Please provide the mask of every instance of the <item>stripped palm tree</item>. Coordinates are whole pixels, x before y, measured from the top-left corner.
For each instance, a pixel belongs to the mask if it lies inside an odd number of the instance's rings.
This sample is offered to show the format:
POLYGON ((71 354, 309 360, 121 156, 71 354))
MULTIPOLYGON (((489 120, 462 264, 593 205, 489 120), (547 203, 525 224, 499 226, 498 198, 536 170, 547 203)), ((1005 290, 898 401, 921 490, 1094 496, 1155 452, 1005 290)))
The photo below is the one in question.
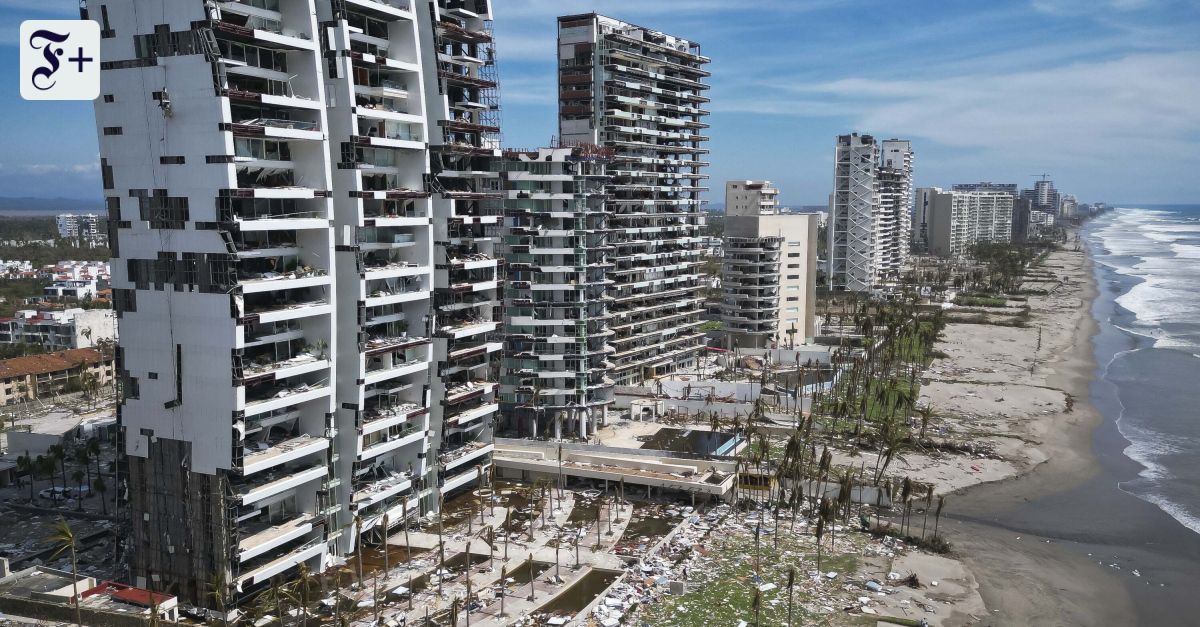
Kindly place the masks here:
POLYGON ((938 502, 937 507, 935 513, 935 526, 933 534, 934 539, 938 537, 938 529, 940 521, 940 517, 944 506, 946 497, 943 495, 938 497, 938 502))
POLYGON ((924 511, 921 539, 925 540, 926 526, 927 524, 929 511, 931 507, 934 494, 934 488, 932 484, 928 484, 927 489, 924 511))
POLYGON ((52 533, 48 539, 56 549, 49 559, 54 559, 64 552, 69 552, 71 563, 72 589, 72 602, 75 608, 76 624, 82 627, 81 612, 78 585, 77 550, 76 537, 68 522, 64 519, 59 519, 55 524, 52 533))
POLYGON ((821 553, 822 541, 825 530, 825 519, 822 517, 818 517, 817 520, 815 532, 817 553, 816 562, 817 571, 821 572, 821 553))

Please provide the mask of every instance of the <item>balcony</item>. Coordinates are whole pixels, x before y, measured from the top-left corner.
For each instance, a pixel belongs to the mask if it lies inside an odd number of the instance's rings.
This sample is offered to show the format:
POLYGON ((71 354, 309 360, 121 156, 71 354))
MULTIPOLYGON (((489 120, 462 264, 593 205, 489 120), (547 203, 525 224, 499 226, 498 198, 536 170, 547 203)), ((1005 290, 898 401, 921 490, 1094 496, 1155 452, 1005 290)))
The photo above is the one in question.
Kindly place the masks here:
POLYGON ((298 382, 290 385, 286 384, 266 387, 261 390, 247 391, 244 411, 247 417, 269 412, 328 396, 330 392, 330 388, 327 382, 310 383, 306 382, 298 382))
POLYGON ((368 280, 408 277, 429 273, 430 267, 415 262, 398 260, 373 261, 369 260, 364 263, 363 277, 368 280))
POLYGON ((454 425, 463 426, 492 414, 500 409, 497 403, 484 402, 475 407, 459 410, 454 413, 447 416, 446 423, 450 425, 454 425))
POLYGON ((427 414, 428 410, 413 403, 404 403, 384 409, 365 412, 360 431, 361 435, 367 435, 402 424, 420 416, 427 414))
POLYGON ((309 467, 276 469, 262 474, 255 475, 255 481, 240 481, 230 484, 237 499, 243 505, 249 505, 294 489, 327 476, 327 466, 320 464, 313 467, 309 467))
POLYGON ((273 14, 279 16, 278 12, 266 10, 257 10, 251 7, 241 8, 237 2, 222 2, 223 11, 219 20, 214 23, 214 31, 222 36, 251 43, 258 46, 275 49, 314 51, 318 48, 307 33, 286 29, 282 25, 281 20, 266 16, 273 14), (251 10, 263 15, 249 15, 251 10), (236 13, 227 9, 235 9, 236 13))
POLYGON ((439 328, 438 335, 441 337, 453 339, 460 339, 494 331, 498 328, 499 324, 493 321, 489 321, 481 318, 471 318, 464 320, 450 323, 439 328))
POLYGON ((333 310, 327 299, 298 297, 289 299, 271 300, 266 302, 245 304, 241 323, 245 324, 254 321, 259 323, 280 322, 329 314, 333 310))
POLYGON ((412 485, 411 479, 407 473, 399 472, 391 472, 383 471, 388 475, 371 481, 356 482, 354 486, 354 493, 352 499, 352 509, 361 510, 384 501, 409 489, 412 485))
POLYGON ((247 444, 241 466, 243 476, 247 476, 326 450, 330 443, 327 438, 305 434, 269 443, 260 442, 247 444))
POLYGON ((494 450, 494 444, 490 442, 474 441, 447 451, 437 456, 444 472, 460 466, 470 461, 489 454, 494 450))
POLYGON ((300 564, 324 554, 326 547, 323 538, 314 538, 289 551, 282 556, 268 561, 261 558, 246 565, 235 581, 238 590, 242 591, 244 586, 251 586, 268 581, 276 575, 280 574, 300 564))
POLYGON ((297 289, 328 285, 331 281, 324 269, 302 266, 294 270, 284 272, 264 271, 266 272, 241 271, 238 278, 243 294, 248 294, 287 289, 297 289))
POLYGON ((368 460, 418 442, 422 442, 426 436, 426 430, 410 424, 404 428, 378 437, 363 436, 359 439, 358 448, 358 459, 363 460, 368 460))
POLYGON ((460 403, 476 398, 478 398, 494 390, 496 383, 481 381, 470 381, 465 383, 452 385, 446 389, 443 404, 448 405, 452 405, 460 403))
POLYGON ((329 361, 311 353, 304 353, 290 358, 271 361, 253 362, 243 368, 242 383, 271 379, 280 380, 289 377, 325 369, 329 367, 329 361))
POLYGON ((398 356, 391 352, 375 357, 368 358, 366 372, 363 379, 365 386, 423 371, 428 369, 430 361, 428 356, 423 352, 417 353, 411 351, 407 354, 398 356))
POLYGON ((320 141, 324 138, 324 134, 317 123, 313 122, 273 118, 254 118, 230 124, 230 129, 235 136, 248 137, 262 137, 286 140, 303 140, 320 141))
POLYGON ((245 531, 239 530, 239 534, 249 534, 238 541, 239 562, 244 562, 259 556, 275 548, 302 537, 314 529, 314 523, 320 519, 310 514, 301 514, 292 519, 275 525, 250 525, 245 531))
POLYGON ((346 4, 358 9, 362 9, 368 12, 373 12, 382 16, 396 18, 413 19, 413 13, 411 0, 346 0, 346 4))

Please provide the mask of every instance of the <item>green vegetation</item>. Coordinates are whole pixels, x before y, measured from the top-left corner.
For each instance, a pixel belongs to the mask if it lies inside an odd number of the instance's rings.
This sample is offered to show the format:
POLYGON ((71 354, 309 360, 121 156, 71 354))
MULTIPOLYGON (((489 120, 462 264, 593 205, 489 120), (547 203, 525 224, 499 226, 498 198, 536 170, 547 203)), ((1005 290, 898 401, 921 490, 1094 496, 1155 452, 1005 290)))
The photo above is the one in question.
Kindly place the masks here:
POLYGON ((22 241, 56 239, 58 235, 56 221, 53 216, 0 216, 0 238, 7 240, 13 240, 22 241))
POLYGON ((705 332, 719 331, 723 327, 720 321, 711 320, 705 322, 700 325, 700 331, 705 332))
POLYGON ((1007 304, 1007 299, 1003 297, 964 295, 960 295, 955 298, 954 303, 955 305, 967 307, 1005 307, 1007 304))
POLYGON ((44 286, 49 285, 48 281, 37 279, 0 279, 0 299, 4 299, 0 303, 0 316, 10 316, 16 311, 27 307, 23 302, 25 298, 42 295, 44 286))
POLYGON ((0 259, 9 260, 29 260, 36 269, 62 260, 95 261, 109 261, 112 252, 106 247, 81 247, 69 244, 66 240, 59 240, 62 245, 50 246, 36 245, 30 244, 19 246, 0 246, 0 259))

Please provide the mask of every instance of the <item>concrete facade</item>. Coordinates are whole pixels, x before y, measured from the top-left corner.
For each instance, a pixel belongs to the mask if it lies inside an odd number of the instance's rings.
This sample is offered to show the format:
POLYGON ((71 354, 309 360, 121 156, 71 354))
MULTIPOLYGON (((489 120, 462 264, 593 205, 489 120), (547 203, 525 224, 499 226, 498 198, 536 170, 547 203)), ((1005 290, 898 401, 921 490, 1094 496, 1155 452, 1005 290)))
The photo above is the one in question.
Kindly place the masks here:
POLYGON ((613 151, 581 144, 572 148, 550 148, 532 152, 506 151, 501 168, 506 196, 503 251, 508 271, 504 300, 504 346, 500 385, 500 402, 507 430, 522 436, 587 439, 605 419, 606 408, 613 403, 613 380, 608 377, 611 353, 606 272, 610 268, 607 227, 609 215, 605 202, 606 167, 611 161, 613 151))
POLYGON ((106 202, 112 222, 114 305, 123 332, 117 359, 123 393, 119 419, 129 464, 130 569, 136 583, 169 590, 191 603, 210 606, 213 577, 228 587, 226 598, 235 601, 304 563, 316 572, 352 550, 363 533, 387 520, 393 525, 437 507, 440 495, 474 482, 488 468, 495 383, 489 382, 490 356, 479 360, 470 350, 493 340, 497 261, 491 251, 499 214, 498 178, 487 167, 498 154, 498 107, 488 1, 264 0, 252 3, 170 2, 148 9, 141 0, 113 0, 82 12, 104 30, 102 97, 95 102, 106 202))
POLYGON ((815 310, 817 227, 818 217, 814 214, 780 214, 775 198, 778 193, 767 181, 729 181, 726 187, 726 211, 724 249, 722 272, 722 324, 731 346, 734 341, 739 347, 754 348, 793 346, 809 342, 815 333, 815 310))
POLYGON ((912 186, 914 153, 908 140, 890 139, 879 145, 872 136, 855 134, 838 136, 835 154, 835 172, 833 190, 829 203, 830 214, 827 235, 829 288, 835 290, 864 292, 879 288, 896 279, 907 260, 911 236, 913 207, 912 186))
POLYGON ((614 332, 611 377, 620 384, 636 383, 694 365, 704 344, 703 321, 702 229, 706 221, 701 210, 706 149, 704 97, 707 59, 693 41, 592 13, 558 18, 559 134, 562 145, 593 144, 614 150, 608 205, 613 268, 609 269, 610 327, 614 332))
POLYGON ((928 253, 944 257, 958 256, 968 253, 973 245, 984 242, 1012 242, 1013 210, 1014 196, 1005 192, 973 192, 947 191, 935 187, 917 189, 916 201, 928 230, 928 253))

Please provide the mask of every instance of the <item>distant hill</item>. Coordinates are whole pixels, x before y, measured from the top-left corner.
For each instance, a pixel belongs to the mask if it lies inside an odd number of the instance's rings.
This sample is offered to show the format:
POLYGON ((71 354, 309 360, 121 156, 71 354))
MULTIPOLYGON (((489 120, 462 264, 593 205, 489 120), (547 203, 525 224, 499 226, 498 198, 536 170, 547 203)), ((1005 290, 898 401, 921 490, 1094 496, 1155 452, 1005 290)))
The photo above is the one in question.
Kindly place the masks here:
POLYGON ((0 213, 12 215, 20 215, 74 212, 102 212, 104 208, 103 199, 53 198, 11 197, 0 197, 0 213))

